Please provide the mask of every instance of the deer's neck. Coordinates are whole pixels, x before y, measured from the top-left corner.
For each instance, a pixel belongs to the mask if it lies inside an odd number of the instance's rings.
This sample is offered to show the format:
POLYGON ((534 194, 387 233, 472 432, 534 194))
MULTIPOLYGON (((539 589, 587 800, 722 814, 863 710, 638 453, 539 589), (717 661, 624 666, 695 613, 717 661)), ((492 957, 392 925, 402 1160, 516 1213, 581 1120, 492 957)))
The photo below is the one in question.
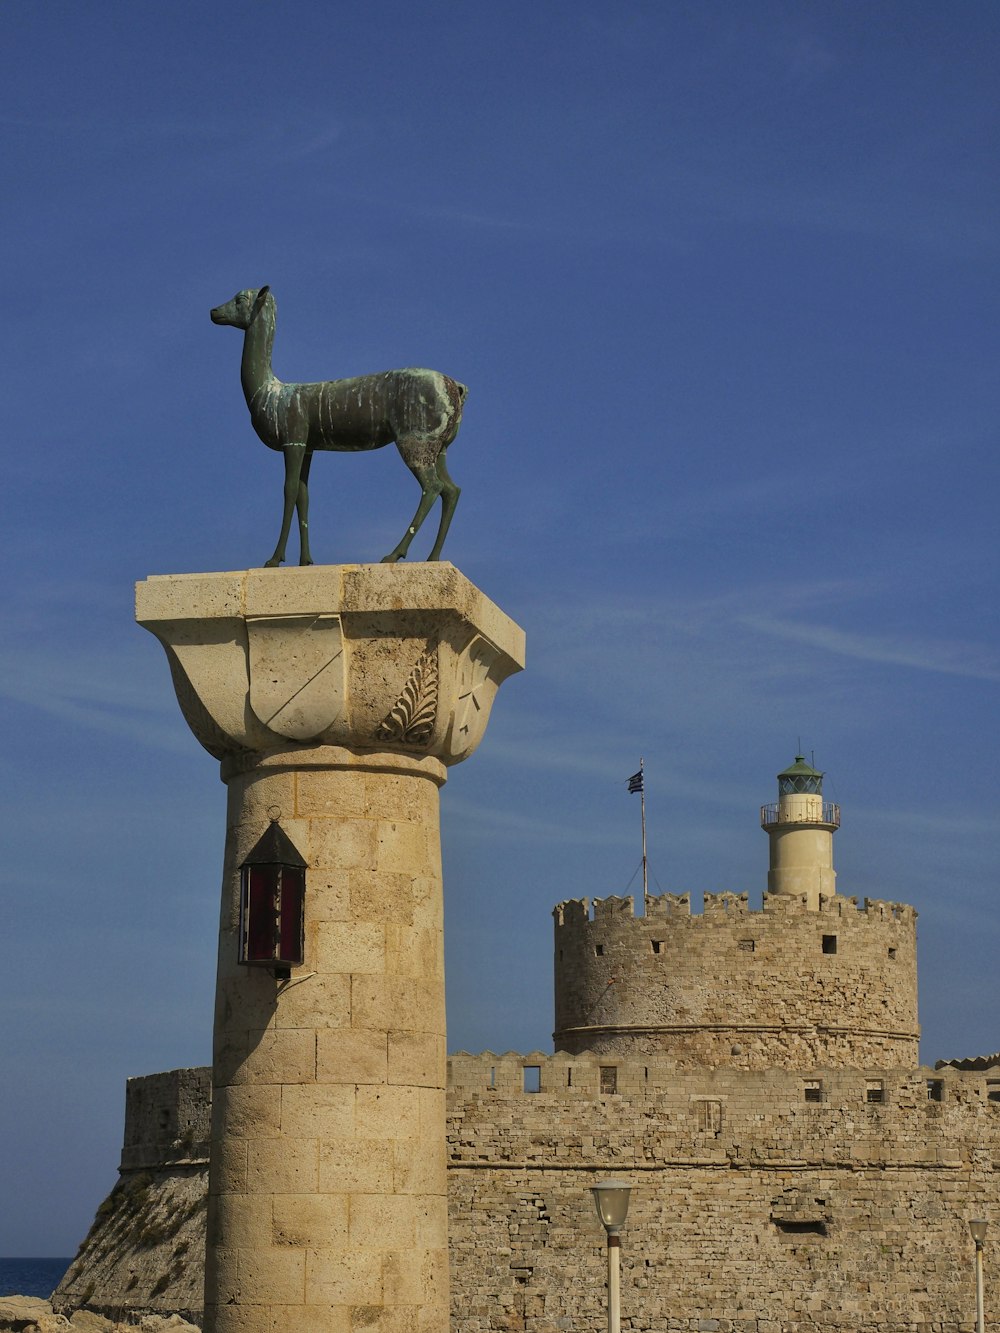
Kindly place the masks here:
POLYGON ((273 344, 275 332, 275 306, 272 298, 268 296, 250 327, 246 330, 241 365, 241 382, 247 402, 251 407, 254 396, 274 378, 271 363, 273 344))

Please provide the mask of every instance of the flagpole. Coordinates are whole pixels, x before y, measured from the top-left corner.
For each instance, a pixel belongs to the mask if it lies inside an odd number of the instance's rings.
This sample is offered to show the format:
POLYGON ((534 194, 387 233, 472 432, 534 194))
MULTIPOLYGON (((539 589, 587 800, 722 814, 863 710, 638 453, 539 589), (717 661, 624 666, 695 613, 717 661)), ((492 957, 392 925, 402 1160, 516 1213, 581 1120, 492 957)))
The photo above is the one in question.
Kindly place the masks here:
POLYGON ((644 787, 644 761, 640 756, 640 769, 627 780, 627 787, 629 794, 639 793, 641 798, 642 857, 643 887, 643 893, 644 905, 648 892, 648 876, 646 842, 645 796, 644 787))
MULTIPOLYGON (((641 802, 642 848, 643 892, 643 911, 645 911, 645 902, 648 894, 646 836, 645 802, 644 781, 641 780, 640 790, 641 802)), ((643 758, 640 756, 640 775, 643 775, 643 758)))

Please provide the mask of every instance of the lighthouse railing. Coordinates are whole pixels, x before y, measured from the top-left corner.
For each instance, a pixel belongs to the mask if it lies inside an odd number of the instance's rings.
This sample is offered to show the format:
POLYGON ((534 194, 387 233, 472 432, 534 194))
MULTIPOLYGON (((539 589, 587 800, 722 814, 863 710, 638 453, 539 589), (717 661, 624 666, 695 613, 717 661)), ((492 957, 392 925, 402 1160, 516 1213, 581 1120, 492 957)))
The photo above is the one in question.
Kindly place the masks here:
POLYGON ((770 803, 761 806, 760 818, 761 826, 766 829, 772 826, 783 824, 807 824, 828 825, 837 829, 840 825, 840 809, 838 803, 824 802, 812 812, 805 812, 797 810, 793 813, 784 812, 779 803, 770 803))

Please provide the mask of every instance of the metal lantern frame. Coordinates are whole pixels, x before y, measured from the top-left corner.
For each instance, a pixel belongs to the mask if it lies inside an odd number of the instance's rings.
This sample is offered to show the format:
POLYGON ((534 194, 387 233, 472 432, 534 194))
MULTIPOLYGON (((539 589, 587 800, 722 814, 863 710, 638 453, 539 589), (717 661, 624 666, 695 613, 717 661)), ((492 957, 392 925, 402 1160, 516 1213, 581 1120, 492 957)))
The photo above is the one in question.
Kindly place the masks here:
POLYGON ((287 979, 292 968, 304 962, 304 921, 306 862, 275 818, 240 867, 240 912, 238 961, 241 965, 268 968, 278 977, 287 979))

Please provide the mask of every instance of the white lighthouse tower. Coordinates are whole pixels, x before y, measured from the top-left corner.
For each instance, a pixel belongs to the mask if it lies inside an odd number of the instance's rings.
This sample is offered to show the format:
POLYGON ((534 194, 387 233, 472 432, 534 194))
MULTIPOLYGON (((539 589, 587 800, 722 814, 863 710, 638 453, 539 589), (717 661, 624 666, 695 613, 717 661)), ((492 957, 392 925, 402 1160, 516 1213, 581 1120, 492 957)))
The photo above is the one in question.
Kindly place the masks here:
POLYGON ((794 895, 804 899, 807 908, 818 911, 821 897, 835 894, 836 873, 833 867, 833 834, 840 825, 839 806, 823 800, 822 787, 823 775, 798 755, 792 765, 777 775, 779 795, 778 802, 761 806, 761 826, 768 833, 770 848, 768 893, 794 895))

